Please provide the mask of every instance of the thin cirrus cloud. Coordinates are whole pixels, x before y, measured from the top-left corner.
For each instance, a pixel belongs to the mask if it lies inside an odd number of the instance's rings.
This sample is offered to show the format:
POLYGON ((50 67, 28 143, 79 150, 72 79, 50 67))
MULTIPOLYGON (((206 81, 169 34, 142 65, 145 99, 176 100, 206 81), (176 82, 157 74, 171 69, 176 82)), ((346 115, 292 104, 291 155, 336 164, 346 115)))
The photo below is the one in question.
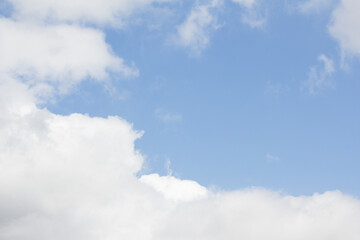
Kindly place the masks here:
POLYGON ((297 2, 297 8, 300 12, 305 13, 317 13, 330 8, 336 3, 336 0, 306 0, 308 1, 297 2))
POLYGON ((174 113, 167 111, 166 111, 162 109, 158 108, 155 110, 155 114, 157 118, 161 120, 161 121, 165 123, 178 122, 182 121, 183 118, 182 114, 178 113, 174 113))
POLYGON ((256 2, 256 0, 231 0, 234 2, 242 5, 248 8, 254 7, 253 6, 256 2))
POLYGON ((14 17, 18 19, 25 19, 46 20, 68 22, 88 22, 101 25, 108 24, 118 27, 122 27, 124 25, 124 21, 133 14, 149 8, 154 4, 157 4, 174 2, 176 0, 79 0, 75 1, 68 0, 56 1, 52 0, 48 1, 38 0, 8 0, 8 2, 12 3, 15 10, 14 17))
POLYGON ((325 88, 333 88, 335 87, 335 83, 331 77, 335 71, 333 60, 329 58, 326 55, 322 54, 318 56, 318 60, 320 63, 320 65, 315 67, 311 67, 308 74, 308 79, 304 82, 303 87, 310 94, 316 94, 323 90, 325 88))
POLYGON ((244 11, 241 16, 242 23, 246 24, 253 28, 260 28, 264 26, 267 22, 267 18, 266 13, 263 8, 261 0, 232 0, 233 2, 238 4, 244 8, 244 11))
POLYGON ((280 157, 270 154, 266 154, 266 158, 269 163, 275 163, 280 162, 281 158, 280 160, 280 157))
MULTIPOLYGON (((29 22, 2 18, 0 22, 1 28, 8 36, 1 34, 0 93, 0 240, 28 240, 87 240, 110 239, 146 240, 245 239, 251 240, 262 239, 280 240, 297 239, 320 240, 336 239, 357 240, 360 235, 360 201, 338 191, 327 192, 310 196, 291 196, 263 189, 254 188, 232 191, 217 191, 206 188, 195 181, 153 174, 136 177, 143 167, 144 157, 135 147, 135 142, 144 133, 134 130, 132 124, 117 116, 103 118, 74 113, 66 116, 53 113, 37 105, 39 96, 46 94, 52 96, 59 90, 50 91, 45 87, 34 87, 44 83, 50 88, 65 89, 89 77, 99 80, 106 78, 109 67, 117 75, 137 75, 137 70, 123 64, 120 58, 114 55, 104 41, 104 34, 97 30, 64 24, 44 26, 29 22), (63 58, 73 57, 71 66, 66 66, 63 58), (88 39, 84 46, 79 46, 79 38, 88 39), (89 48, 94 52, 85 54, 89 48)), ((41 1, 28 1, 23 10, 31 11, 31 2, 36 6, 41 1)))

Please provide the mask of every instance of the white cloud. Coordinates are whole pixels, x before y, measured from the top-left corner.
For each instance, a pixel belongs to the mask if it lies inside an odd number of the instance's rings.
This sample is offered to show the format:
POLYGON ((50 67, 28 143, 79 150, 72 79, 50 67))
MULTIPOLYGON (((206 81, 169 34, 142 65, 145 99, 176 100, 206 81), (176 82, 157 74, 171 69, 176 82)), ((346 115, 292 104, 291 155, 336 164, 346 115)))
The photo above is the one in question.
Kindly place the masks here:
POLYGON ((357 240, 360 235, 358 224, 360 220, 360 201, 338 192, 329 192, 308 197, 299 197, 285 196, 262 189, 252 189, 230 192, 213 192, 193 181, 181 180, 171 176, 145 175, 138 179, 134 176, 142 167, 143 158, 134 148, 134 141, 142 134, 133 130, 131 124, 117 117, 101 118, 92 118, 78 113, 67 116, 56 115, 36 107, 32 101, 32 97, 25 84, 14 81, 0 82, 0 103, 1 110, 0 123, 0 239, 5 240, 30 239, 38 240, 59 239, 73 240, 111 239, 156 240, 175 239, 247 239, 275 239, 279 240, 296 239, 321 240, 336 239, 357 240), (20 111, 19 106, 25 107, 20 111))
POLYGON ((160 176, 157 174, 146 175, 142 176, 139 180, 144 183, 152 187, 157 191, 163 194, 165 198, 170 200, 177 201, 192 201, 204 198, 208 195, 208 190, 204 187, 194 181, 188 180, 181 180, 172 176, 160 176))
POLYGON ((152 5, 154 3, 165 3, 173 0, 78 0, 74 1, 70 0, 46 0, 48 1, 40 0, 7 0, 12 3, 14 7, 15 13, 13 14, 15 18, 24 20, 41 20, 80 22, 88 22, 98 24, 109 24, 117 26, 122 26, 124 20, 132 14, 145 9, 152 5))
MULTIPOLYGON (((196 5, 192 9, 185 21, 177 27, 177 33, 169 38, 171 43, 189 49, 191 54, 198 55, 210 44, 210 37, 212 32, 220 28, 222 26, 218 22, 218 13, 223 4, 223 0, 210 0, 205 4, 201 4, 197 1, 196 5)), ((232 1, 244 7, 244 11, 242 15, 242 22, 254 28, 262 27, 267 23, 266 15, 260 5, 258 0, 234 0, 232 1)))
POLYGON ((172 176, 144 175, 139 179, 135 176, 142 168, 143 158, 134 147, 134 141, 141 136, 141 132, 134 131, 131 124, 117 117, 100 118, 77 114, 66 116, 57 115, 35 106, 34 97, 25 84, 18 81, 0 79, 0 239, 5 240, 27 239, 32 240, 79 240, 116 239, 149 240, 236 239, 246 239, 250 240, 265 239, 287 240, 292 239, 325 240, 334 239, 357 240, 360 235, 360 201, 336 191, 306 197, 302 196, 296 197, 283 195, 262 189, 251 189, 227 192, 214 192, 190 180, 181 180, 172 176))
POLYGON ((309 72, 307 81, 304 82, 304 88, 311 94, 315 94, 322 90, 323 88, 330 87, 334 87, 334 83, 332 79, 331 78, 332 75, 335 71, 334 64, 332 59, 330 59, 323 54, 322 54, 318 56, 318 60, 322 65, 322 67, 316 66, 318 67, 311 67, 309 72))
POLYGON ((328 25, 328 30, 331 36, 339 43, 341 51, 341 65, 343 68, 347 68, 347 64, 346 60, 350 57, 360 57, 360 19, 359 15, 360 7, 360 2, 357 0, 307 0, 309 1, 301 2, 296 5, 298 10, 303 13, 308 13, 317 12, 334 7, 331 15, 331 19, 328 25))
POLYGON ((224 239, 234 240, 239 239, 256 240, 260 239, 279 240, 293 239, 298 240, 304 239, 311 240, 339 239, 356 240, 360 235, 360 231, 357 226, 359 221, 358 214, 360 210, 357 200, 345 196, 338 192, 328 192, 324 194, 316 194, 310 197, 298 197, 286 196, 260 189, 245 190, 219 194, 202 201, 180 205, 170 215, 169 219, 159 232, 156 239, 188 240, 203 239, 211 240, 224 239))
POLYGON ((211 32, 219 28, 219 24, 217 22, 217 13, 218 9, 222 4, 222 0, 212 0, 205 4, 197 4, 195 5, 186 19, 182 24, 177 27, 177 34, 171 37, 171 42, 177 45, 190 49, 194 54, 198 54, 208 46, 210 41, 210 36, 211 32))
POLYGON ((27 239, 32 240, 83 240, 112 239, 151 240, 234 239, 246 239, 250 240, 265 239, 288 240, 288 239, 327 240, 331 239, 358 240, 360 233, 358 226, 360 219, 360 201, 337 191, 298 197, 285 195, 258 188, 226 192, 216 192, 208 189, 191 180, 182 180, 172 176, 144 175, 138 179, 135 174, 142 169, 143 158, 134 147, 134 141, 141 136, 141 132, 134 131, 131 124, 117 117, 100 118, 77 114, 66 116, 53 114, 45 109, 40 109, 35 105, 34 97, 26 85, 15 80, 4 81, 0 79, 0 176, 0 239, 5 240, 27 239))
MULTIPOLYGON (((137 179, 136 175, 142 169, 144 158, 135 148, 135 142, 143 133, 134 130, 131 124, 116 116, 101 118, 78 114, 65 116, 54 114, 37 106, 37 97, 49 88, 66 89, 88 77, 103 81, 111 71, 126 75, 137 75, 137 70, 126 66, 120 58, 114 56, 100 31, 87 28, 65 25, 46 26, 1 19, 0 25, 0 80, 0 240, 96 240, 100 239, 113 240, 117 239, 140 240, 245 239, 249 240, 266 239, 286 240, 290 239, 325 240, 333 239, 359 240, 360 201, 336 191, 305 197, 286 196, 262 189, 253 189, 225 192, 212 191, 192 180, 182 180, 172 176, 146 175, 137 179)), ((322 57, 325 67, 325 71, 329 71, 331 65, 322 57)), ((56 1, 39 1, 38 4, 50 4, 56 1)))
POLYGON ((0 20, 0 77, 9 77, 21 79, 41 94, 52 94, 51 91, 55 89, 61 93, 67 92, 70 88, 86 78, 90 78, 99 81, 106 81, 110 72, 116 73, 126 77, 138 75, 138 71, 132 67, 125 65, 123 59, 115 56, 110 47, 105 41, 105 37, 103 33, 97 30, 67 25, 46 26, 14 21, 2 18, 0 20))
POLYGON ((253 28, 258 28, 262 27, 266 24, 267 20, 266 12, 264 12, 264 10, 261 5, 260 0, 231 0, 234 2, 245 8, 245 10, 241 17, 242 17, 242 21, 243 23, 248 25, 253 28))
POLYGON ((355 56, 360 57, 360 14, 359 16, 360 8, 360 1, 356 0, 341 0, 340 4, 337 7, 333 12, 331 21, 329 27, 329 31, 332 37, 334 37, 339 43, 341 47, 344 56, 355 56))
POLYGON ((147 214, 153 217, 155 212, 149 213, 151 206, 147 206, 147 197, 146 190, 140 199, 137 192, 142 188, 134 175, 142 166, 143 158, 134 148, 134 140, 140 137, 141 133, 134 131, 131 125, 118 117, 100 118, 92 118, 79 114, 74 114, 67 116, 56 115, 44 110, 38 109, 34 104, 33 99, 25 84, 14 81, 6 81, 0 80, 0 105, 1 109, 0 124, 0 239, 6 240, 19 239, 112 239, 119 236, 129 239, 146 239, 147 231, 145 224, 149 224, 147 214), (138 214, 138 218, 135 223, 131 216, 135 209, 142 209, 138 214), (142 231, 137 232, 141 227, 142 231))

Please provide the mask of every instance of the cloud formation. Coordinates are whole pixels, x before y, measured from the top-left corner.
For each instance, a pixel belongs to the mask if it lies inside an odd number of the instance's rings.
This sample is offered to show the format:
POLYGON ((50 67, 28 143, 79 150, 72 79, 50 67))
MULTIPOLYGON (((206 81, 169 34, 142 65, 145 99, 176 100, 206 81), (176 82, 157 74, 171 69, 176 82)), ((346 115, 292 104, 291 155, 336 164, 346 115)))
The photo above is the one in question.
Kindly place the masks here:
POLYGON ((346 58, 353 57, 360 57, 360 20, 358 12, 360 11, 360 2, 356 0, 309 0, 294 4, 298 10, 302 13, 318 13, 324 10, 328 9, 333 8, 330 21, 327 27, 330 35, 337 41, 340 47, 342 60, 342 67, 346 66, 346 58))
POLYGON ((142 166, 143 158, 134 148, 134 140, 141 136, 141 133, 134 131, 129 123, 117 117, 101 118, 91 118, 85 115, 77 114, 66 116, 56 115, 35 106, 33 99, 25 84, 14 81, 5 82, 1 79, 0 90, 1 95, 0 143, 0 238, 6 240, 15 239, 113 239, 119 236, 129 239, 146 239, 146 227, 143 222, 147 217, 155 214, 147 212, 152 207, 147 205, 147 190, 139 190, 143 187, 138 184, 134 175, 142 166), (131 216, 135 213, 134 208, 141 209, 135 223, 131 216), (140 197, 138 191, 145 193, 140 197), (136 233, 141 227, 142 231, 136 233))
POLYGON ((157 174, 151 174, 149 175, 145 175, 141 176, 139 180, 144 183, 152 187, 156 191, 161 193, 166 199, 171 200, 178 202, 182 201, 189 202, 200 199, 206 198, 208 194, 208 190, 204 187, 194 181, 188 180, 181 180, 170 175, 168 176, 160 176, 157 174))
MULTIPOLYGON (((100 81, 107 78, 108 70, 120 75, 137 75, 137 70, 123 64, 122 59, 114 55, 104 40, 104 35, 98 30, 70 25, 45 25, 1 18, 0 23, 0 37, 0 200, 0 240, 102 240, 158 240, 241 239, 256 240, 260 239, 293 240, 359 240, 360 200, 336 191, 310 196, 290 196, 263 189, 256 188, 234 191, 216 191, 202 186, 195 181, 153 174, 136 177, 143 167, 144 157, 135 147, 135 142, 144 133, 134 130, 132 124, 117 116, 102 118, 75 113, 66 116, 55 114, 37 105, 39 96, 56 94, 51 88, 61 91, 90 77, 100 81)), ((55 4, 55 1, 19 1, 30 13, 32 8, 29 4, 33 2, 35 7, 39 4, 55 4)), ((327 70, 327 60, 321 58, 327 70)))
POLYGON ((21 79, 25 82, 40 94, 51 95, 53 91, 60 93, 66 93, 71 87, 88 78, 98 81, 104 81, 108 79, 109 73, 116 73, 125 77, 138 76, 138 71, 136 68, 126 65, 123 59, 114 55, 110 46, 106 43, 104 34, 98 30, 70 25, 56 25, 52 26, 15 21, 3 18, 0 18, 0 76, 3 78, 14 78, 21 79))
POLYGON ((335 0, 306 0, 308 1, 298 2, 297 3, 297 7, 300 12, 305 13, 311 13, 315 12, 316 13, 326 9, 328 9, 337 1, 335 0))
POLYGON ((262 27, 266 24, 267 20, 266 13, 262 8, 261 4, 262 5, 260 0, 231 0, 234 2, 238 4, 244 8, 245 9, 243 13, 242 14, 241 19, 243 23, 248 25, 253 28, 258 28, 262 27))
POLYGON ((157 108, 159 109, 155 109, 155 113, 156 117, 160 119, 162 122, 167 123, 174 122, 178 122, 182 121, 183 117, 180 113, 173 113, 166 111, 163 110, 163 109, 157 108))
POLYGON ((275 163, 280 162, 281 158, 280 160, 280 157, 270 154, 266 154, 266 156, 265 156, 268 162, 271 163, 275 163))
POLYGON ((332 75, 335 71, 333 60, 329 58, 326 55, 322 54, 318 56, 318 60, 321 64, 323 66, 311 67, 309 72, 308 74, 308 78, 304 83, 304 87, 310 94, 314 94, 318 93, 323 89, 327 87, 334 87, 334 83, 335 84, 331 78, 332 75))
MULTIPOLYGON (((197 0, 184 22, 177 26, 177 30, 176 34, 170 37, 170 42, 175 45, 182 47, 189 50, 190 54, 194 55, 198 55, 209 46, 211 34, 222 26, 222 24, 218 22, 218 16, 220 11, 224 4, 224 0, 213 0, 209 1, 198 2, 197 0)), ((261 7, 260 8, 259 0, 231 0, 243 8, 241 19, 243 23, 248 25, 253 28, 263 27, 266 23, 266 15, 261 7)))
POLYGON ((140 11, 145 10, 156 3, 159 4, 174 1, 172 0, 76 0, 78 1, 64 0, 60 1, 52 0, 45 1, 41 0, 7 0, 13 5, 15 12, 13 15, 16 19, 27 20, 43 20, 59 22, 76 22, 100 24, 101 25, 106 24, 110 24, 114 26, 120 27, 124 24, 124 20, 133 14, 140 11))
POLYGON ((136 240, 195 239, 246 239, 253 240, 266 238, 279 240, 296 239, 322 240, 335 239, 357 240, 360 235, 358 224, 360 220, 360 201, 336 191, 307 197, 303 196, 295 197, 257 188, 228 192, 214 191, 206 188, 193 181, 180 179, 170 176, 144 175, 137 179, 136 173, 141 170, 144 159, 134 147, 134 141, 141 136, 141 132, 133 130, 132 125, 118 117, 99 118, 78 114, 63 116, 36 107, 33 97, 24 83, 1 80, 0 89, 0 172, 0 238, 4 240, 31 239, 37 240, 58 239, 74 240, 85 239, 132 239, 136 240))
POLYGON ((329 27, 329 31, 332 37, 333 37, 338 41, 342 51, 344 57, 349 56, 353 56, 360 57, 360 18, 359 14, 360 8, 360 2, 356 0, 341 0, 340 4, 337 7, 333 12, 331 21, 329 27))
POLYGON ((249 8, 253 7, 256 2, 256 0, 231 0, 234 2, 244 6, 247 8, 249 8))
POLYGON ((223 2, 222 0, 212 0, 205 4, 200 4, 198 3, 194 6, 184 22, 177 27, 177 34, 171 37, 171 42, 177 45, 191 50, 191 53, 198 54, 208 46, 210 42, 210 33, 220 27, 217 21, 217 12, 219 8, 223 2))

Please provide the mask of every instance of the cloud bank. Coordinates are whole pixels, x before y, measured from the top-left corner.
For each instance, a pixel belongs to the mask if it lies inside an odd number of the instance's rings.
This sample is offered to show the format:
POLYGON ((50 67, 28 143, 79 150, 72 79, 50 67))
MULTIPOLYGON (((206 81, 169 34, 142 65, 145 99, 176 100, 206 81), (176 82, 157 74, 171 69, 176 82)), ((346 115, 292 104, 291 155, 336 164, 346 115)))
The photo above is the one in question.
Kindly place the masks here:
MULTIPOLYGON (((117 239, 138 240, 246 239, 251 240, 265 239, 288 240, 358 240, 360 235, 360 200, 336 191, 310 196, 289 196, 264 189, 256 188, 234 191, 218 191, 202 186, 195 181, 153 174, 136 177, 144 164, 144 157, 135 147, 135 142, 143 133, 133 129, 131 124, 117 116, 111 116, 106 118, 92 117, 82 114, 58 115, 38 106, 39 96, 56 94, 88 78, 103 82, 110 70, 119 75, 137 75, 137 70, 125 65, 121 59, 113 54, 109 46, 105 43, 103 34, 98 30, 65 24, 44 25, 37 23, 5 19, 1 19, 0 24, 0 52, 0 236, 0 240, 113 240, 117 239)), ((24 8, 18 12, 19 16, 41 4, 71 4, 66 1, 59 3, 52 1, 13 1, 24 8)), ((66 14, 57 9, 59 15, 66 14)), ((89 6, 97 1, 89 1, 89 6)))
POLYGON ((274 239, 281 240, 296 239, 323 240, 336 239, 357 240, 360 235, 360 201, 337 191, 298 197, 284 195, 264 189, 252 188, 236 191, 224 192, 208 189, 194 181, 153 174, 136 177, 136 173, 141 170, 144 158, 134 147, 134 141, 140 137, 142 133, 134 130, 131 124, 118 117, 99 118, 78 114, 62 116, 37 107, 27 85, 16 81, 1 81, 0 88, 0 178, 0 239, 7 240, 30 239, 38 240, 57 239, 77 240, 84 239, 132 239, 136 240, 189 239, 274 239))

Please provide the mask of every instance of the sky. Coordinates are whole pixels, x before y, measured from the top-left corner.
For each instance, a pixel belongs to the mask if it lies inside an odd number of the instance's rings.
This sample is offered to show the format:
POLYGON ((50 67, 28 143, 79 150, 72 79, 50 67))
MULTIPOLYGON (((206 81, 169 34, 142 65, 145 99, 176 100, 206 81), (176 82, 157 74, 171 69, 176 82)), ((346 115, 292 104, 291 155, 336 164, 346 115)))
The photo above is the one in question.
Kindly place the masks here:
POLYGON ((1 0, 0 8, 0 239, 8 240, 29 239, 65 239, 69 240, 156 239, 277 239, 358 240, 360 219, 360 123, 360 16, 360 2, 356 0, 206 0, 191 1, 169 0, 1 0))

